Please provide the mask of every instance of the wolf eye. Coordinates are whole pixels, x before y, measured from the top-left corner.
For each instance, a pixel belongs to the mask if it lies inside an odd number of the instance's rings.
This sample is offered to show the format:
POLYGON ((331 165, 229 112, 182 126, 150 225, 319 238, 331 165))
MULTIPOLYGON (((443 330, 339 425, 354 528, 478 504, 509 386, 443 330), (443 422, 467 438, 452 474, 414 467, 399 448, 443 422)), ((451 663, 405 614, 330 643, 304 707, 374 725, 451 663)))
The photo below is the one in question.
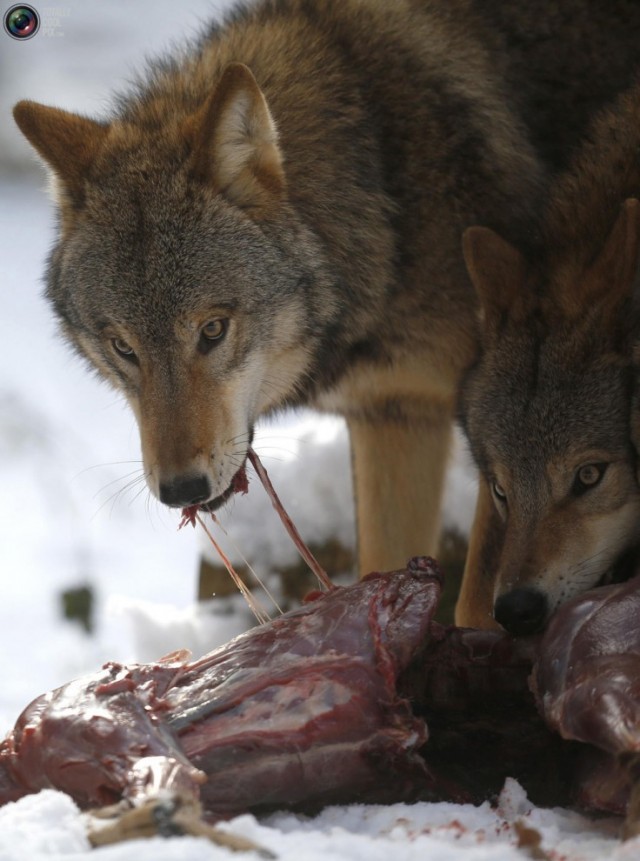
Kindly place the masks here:
POLYGON ((219 318, 209 322, 202 328, 201 333, 206 340, 218 340, 226 333, 226 320, 219 318))
POLYGON ((119 338, 113 338, 111 341, 112 346, 116 353, 129 360, 135 360, 136 356, 132 347, 125 341, 119 338))
POLYGON ((206 323, 202 328, 200 332, 200 338, 199 349, 205 353, 207 352, 220 341, 224 338, 228 328, 228 320, 224 318, 216 318, 206 323))
POLYGON ((573 492, 579 495, 598 485, 602 479, 606 471, 608 465, 605 463, 596 463, 592 464, 586 464, 579 468, 575 476, 573 487, 573 492))
POLYGON ((498 481, 494 480, 491 484, 492 491, 496 498, 500 500, 501 502, 505 502, 507 497, 506 493, 498 481))

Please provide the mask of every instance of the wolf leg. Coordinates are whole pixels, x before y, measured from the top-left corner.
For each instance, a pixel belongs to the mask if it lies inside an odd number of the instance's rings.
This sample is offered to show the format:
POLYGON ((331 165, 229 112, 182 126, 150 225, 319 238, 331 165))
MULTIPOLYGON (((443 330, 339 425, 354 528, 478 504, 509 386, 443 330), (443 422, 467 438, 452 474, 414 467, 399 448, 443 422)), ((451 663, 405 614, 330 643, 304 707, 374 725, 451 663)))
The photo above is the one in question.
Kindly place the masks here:
POLYGON ((489 629, 501 627, 493 620, 493 604, 494 582, 500 548, 501 526, 486 480, 480 478, 478 496, 461 589, 455 609, 455 622, 457 626, 489 629))
POLYGON ((402 421, 384 420, 374 421, 348 417, 347 421, 350 434, 357 521, 358 566, 361 577, 372 571, 392 570, 404 566, 409 558, 416 555, 436 555, 440 531, 440 512, 446 468, 451 444, 452 428, 450 412, 444 409, 427 424, 416 419, 402 421))

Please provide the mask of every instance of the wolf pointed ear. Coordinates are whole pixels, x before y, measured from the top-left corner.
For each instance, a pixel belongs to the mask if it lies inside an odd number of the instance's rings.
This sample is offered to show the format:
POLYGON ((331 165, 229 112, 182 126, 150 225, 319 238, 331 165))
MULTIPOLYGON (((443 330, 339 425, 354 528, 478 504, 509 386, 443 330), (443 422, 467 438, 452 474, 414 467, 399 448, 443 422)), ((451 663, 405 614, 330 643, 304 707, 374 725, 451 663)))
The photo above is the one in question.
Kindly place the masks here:
POLYGON ((200 179, 210 183, 233 203, 258 213, 273 204, 284 192, 285 180, 276 127, 265 98, 249 68, 241 63, 233 63, 227 66, 217 87, 203 108, 191 121, 195 127, 194 156, 194 173, 200 179))
POLYGON ((472 226, 463 233, 463 253, 469 275, 478 296, 485 326, 496 326, 507 314, 524 316, 528 305, 528 291, 525 284, 526 278, 526 266, 523 256, 515 247, 489 228, 481 226, 472 226))
POLYGON ((96 156, 98 150, 108 133, 109 127, 69 112, 28 101, 21 101, 14 106, 13 113, 14 119, 23 134, 52 170, 75 204, 82 201, 85 177, 96 156))
POLYGON ((634 198, 629 198, 623 204, 616 221, 594 262, 588 267, 581 282, 581 302, 603 301, 603 310, 616 310, 624 300, 630 297, 635 280, 638 262, 640 219, 640 202, 634 198))

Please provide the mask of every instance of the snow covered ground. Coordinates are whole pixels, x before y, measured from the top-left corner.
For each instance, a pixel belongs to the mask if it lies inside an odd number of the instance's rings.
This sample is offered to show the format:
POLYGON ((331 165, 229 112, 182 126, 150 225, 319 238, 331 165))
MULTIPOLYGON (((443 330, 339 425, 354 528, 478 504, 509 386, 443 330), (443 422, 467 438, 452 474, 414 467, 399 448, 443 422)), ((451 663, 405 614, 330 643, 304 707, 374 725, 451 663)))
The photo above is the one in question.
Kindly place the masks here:
MULTIPOLYGON (((88 3, 76 1, 48 12, 51 31, 20 46, 0 32, 0 344, 0 571, 4 594, 0 607, 0 733, 9 729, 24 706, 37 695, 109 660, 150 660, 183 645, 200 654, 253 623, 239 598, 227 599, 210 606, 195 606, 197 562, 201 549, 197 533, 177 530, 178 518, 155 503, 139 480, 141 467, 136 424, 119 397, 96 380, 56 336, 51 315, 40 295, 43 264, 52 239, 53 215, 41 187, 22 178, 19 166, 30 158, 7 118, 8 105, 17 98, 29 97, 97 113, 112 85, 121 86, 141 51, 165 45, 176 30, 176 17, 189 33, 197 29, 197 19, 224 4, 195 0, 177 17, 174 3, 115 0, 88 3), (97 602, 93 635, 61 617, 60 591, 84 585, 93 588, 97 602)), ((517 846, 519 820, 539 830, 548 857, 573 861, 640 859, 640 842, 620 844, 613 820, 591 822, 570 812, 533 809, 518 785, 510 781, 497 808, 431 804, 331 808, 312 819, 281 813, 260 820, 244 815, 225 826, 270 849, 285 861, 381 861, 392 854, 399 859, 498 861, 531 857, 531 851, 517 846)), ((345 429, 336 419, 300 414, 264 426, 255 445, 306 540, 317 540, 334 533, 346 544, 353 543, 353 513, 349 497, 349 464, 345 429), (299 463, 304 458, 306 479, 299 482, 299 463)), ((60 793, 46 792, 0 808, 0 861, 89 858, 83 821, 71 801, 60 793)), ((293 551, 259 485, 246 497, 235 500, 225 521, 234 541, 257 567, 291 562, 293 551)), ((229 858, 228 851, 191 838, 159 839, 92 851, 91 857, 113 861, 194 861, 229 858)), ((447 489, 446 520, 468 530, 473 507, 474 477, 460 446, 447 489)))
MULTIPOLYGON (((272 852, 279 861, 417 861, 522 861, 533 858, 566 861, 636 861, 640 856, 640 838, 621 844, 615 837, 616 823, 608 819, 595 824, 572 812, 534 809, 517 783, 508 780, 497 807, 444 804, 391 805, 387 806, 361 805, 328 808, 312 819, 281 812, 259 820, 250 815, 240 816, 222 827, 272 852), (541 838, 539 853, 518 845, 527 841, 522 828, 530 829, 541 838)), ((38 861, 52 859, 73 861, 207 861, 224 861, 242 857, 197 838, 156 838, 90 850, 80 817, 68 797, 49 790, 0 809, 0 860, 5 861, 38 861)), ((249 861, 260 857, 253 851, 245 856, 249 861)))

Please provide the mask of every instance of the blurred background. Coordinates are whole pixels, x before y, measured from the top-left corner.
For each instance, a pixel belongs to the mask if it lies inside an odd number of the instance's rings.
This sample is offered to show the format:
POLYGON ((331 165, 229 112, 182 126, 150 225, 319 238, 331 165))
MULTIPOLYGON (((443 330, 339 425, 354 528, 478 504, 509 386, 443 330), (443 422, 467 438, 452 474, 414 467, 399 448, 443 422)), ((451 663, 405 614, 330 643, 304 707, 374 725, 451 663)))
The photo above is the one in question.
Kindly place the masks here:
MULTIPOLYGON (((165 0, 70 0, 60 6, 33 4, 42 19, 39 32, 21 42, 0 31, 0 568, 2 591, 0 603, 0 734, 34 696, 110 659, 149 660, 182 645, 202 652, 252 623, 237 596, 219 601, 213 611, 195 607, 202 542, 192 529, 177 531, 179 516, 160 507, 138 481, 141 464, 136 423, 120 396, 98 380, 59 338, 52 315, 42 296, 45 261, 55 235, 55 211, 47 195, 46 173, 10 118, 12 105, 23 97, 99 118, 107 110, 112 92, 125 90, 135 73, 144 68, 145 57, 173 50, 199 34, 205 22, 221 17, 230 0, 194 0, 181 6, 165 0)), ((349 568, 354 541, 347 437, 340 420, 303 413, 264 425, 255 445, 304 537, 318 547, 330 543, 349 568)), ((247 497, 235 500, 224 518, 231 537, 230 556, 240 560, 239 549, 265 577, 278 568, 296 571, 295 554, 258 485, 247 497)), ((473 510, 474 478, 460 444, 447 490, 446 521, 454 537, 467 531, 473 510)), ((11 3, 1 7, 3 18, 11 3)))

